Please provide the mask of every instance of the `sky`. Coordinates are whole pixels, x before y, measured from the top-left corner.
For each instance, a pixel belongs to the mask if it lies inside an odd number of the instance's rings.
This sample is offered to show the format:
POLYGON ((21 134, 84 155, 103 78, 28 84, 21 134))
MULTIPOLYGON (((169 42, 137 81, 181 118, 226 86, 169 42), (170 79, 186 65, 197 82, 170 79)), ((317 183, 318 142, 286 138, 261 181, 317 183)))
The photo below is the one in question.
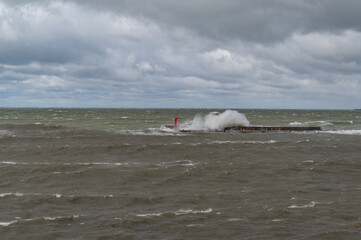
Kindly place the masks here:
POLYGON ((0 0, 0 107, 104 107, 127 108, 253 108, 308 109, 348 109, 361 108, 361 0, 176 0, 0 0))

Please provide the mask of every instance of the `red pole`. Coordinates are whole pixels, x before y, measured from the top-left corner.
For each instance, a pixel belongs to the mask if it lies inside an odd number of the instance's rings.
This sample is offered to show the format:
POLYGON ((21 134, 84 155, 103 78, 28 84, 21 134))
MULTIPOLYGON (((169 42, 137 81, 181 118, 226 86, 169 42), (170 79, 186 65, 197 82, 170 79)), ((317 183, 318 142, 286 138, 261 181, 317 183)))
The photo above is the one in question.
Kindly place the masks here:
POLYGON ((174 123, 174 129, 177 129, 177 124, 178 116, 179 115, 175 114, 174 123))

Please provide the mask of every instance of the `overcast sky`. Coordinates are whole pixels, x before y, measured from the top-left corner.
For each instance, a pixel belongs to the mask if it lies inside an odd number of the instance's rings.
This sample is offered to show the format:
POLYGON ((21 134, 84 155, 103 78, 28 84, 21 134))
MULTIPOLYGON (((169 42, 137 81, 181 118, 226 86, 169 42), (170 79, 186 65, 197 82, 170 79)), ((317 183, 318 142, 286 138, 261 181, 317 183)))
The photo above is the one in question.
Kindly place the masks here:
POLYGON ((345 109, 361 108, 361 0, 159 0, 4 0, 0 0, 0 107, 161 107, 180 108, 318 108, 345 109))

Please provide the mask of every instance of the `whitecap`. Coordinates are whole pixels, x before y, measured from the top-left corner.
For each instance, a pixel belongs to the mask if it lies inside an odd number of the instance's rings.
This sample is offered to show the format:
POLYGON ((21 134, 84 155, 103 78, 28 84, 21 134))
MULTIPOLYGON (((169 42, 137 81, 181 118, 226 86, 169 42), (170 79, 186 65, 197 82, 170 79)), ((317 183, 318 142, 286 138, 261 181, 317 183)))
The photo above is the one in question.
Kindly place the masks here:
POLYGON ((75 219, 81 217, 78 215, 73 215, 71 216, 62 216, 50 217, 46 217, 31 219, 27 219, 24 221, 29 221, 42 219, 50 221, 54 221, 64 219, 71 219, 69 220, 75 219))
POLYGON ((0 222, 0 226, 6 227, 10 225, 19 222, 16 220, 12 220, 14 221, 6 222, 0 222))
POLYGON ((273 219, 272 222, 279 222, 283 221, 283 219, 273 219))
POLYGON ((15 137, 15 134, 14 136, 13 132, 6 130, 0 130, 0 137, 15 137))
POLYGON ((340 134, 343 135, 361 135, 361 130, 332 130, 330 131, 322 131, 322 133, 340 134))
MULTIPOLYGON (((23 193, 17 192, 11 193, 13 192, 9 192, 7 193, 0 193, 0 198, 3 198, 11 196, 19 197, 30 196, 51 196, 57 198, 63 198, 61 197, 69 198, 73 198, 78 196, 71 195, 65 196, 59 193, 50 194, 34 193, 23 193)), ((84 197, 95 198, 99 197, 104 198, 113 198, 114 196, 110 194, 111 195, 93 195, 81 196, 84 197)))
POLYGON ((274 140, 270 140, 268 141, 213 141, 206 144, 211 144, 238 144, 272 144, 278 142, 274 140))
MULTIPOLYGON (((129 163, 124 163, 114 162, 116 163, 108 162, 78 162, 76 163, 64 163, 64 165, 71 166, 71 165, 88 166, 118 166, 129 165, 129 163)), ((53 173, 61 174, 61 172, 55 172, 53 173)))
POLYGON ((293 122, 288 125, 293 126, 298 126, 303 124, 299 122, 298 122, 293 122))
POLYGON ((209 208, 205 210, 198 210, 186 209, 182 209, 176 212, 174 212, 175 215, 179 215, 192 214, 202 214, 209 213, 213 212, 213 209, 211 208, 209 208))
POLYGON ((9 161, 2 161, 3 164, 13 165, 20 164, 20 163, 9 161))
POLYGON ((25 222, 37 221, 42 220, 50 221, 65 220, 71 220, 76 219, 80 217, 80 215, 71 215, 69 216, 62 216, 48 217, 44 217, 34 218, 24 219, 25 222))
POLYGON ((310 208, 312 208, 317 204, 319 203, 315 201, 311 201, 309 204, 303 205, 292 205, 287 208, 295 209, 306 208, 312 207, 310 208))
POLYGON ((228 219, 228 221, 233 222, 240 221, 243 219, 237 218, 230 218, 232 219, 228 219))
POLYGON ((201 224, 189 224, 185 226, 189 227, 202 227, 205 225, 201 224))
POLYGON ((213 211, 212 207, 204 210, 181 209, 176 211, 170 211, 155 213, 136 214, 135 215, 135 216, 140 217, 158 217, 160 216, 169 214, 178 216, 179 215, 197 214, 203 214, 212 213, 213 211))
MULTIPOLYGON (((81 217, 78 215, 74 215, 70 216, 65 216, 47 217, 33 218, 21 220, 24 222, 28 222, 41 220, 52 221, 61 220, 66 219, 71 220, 81 217)), ((12 220, 14 221, 4 222, 0 222, 0 226, 6 227, 12 224, 17 223, 22 221, 18 220, 12 220)))
POLYGON ((335 125, 329 121, 319 120, 321 121, 309 121, 304 123, 311 125, 315 124, 319 124, 323 126, 330 125, 335 125))
POLYGON ((237 141, 214 141, 207 143, 211 145, 212 144, 236 144, 240 142, 237 141))
POLYGON ((179 160, 175 161, 167 162, 162 162, 159 164, 157 165, 166 167, 181 166, 187 167, 191 166, 193 166, 197 165, 190 160, 179 160))
POLYGON ((312 160, 306 160, 301 162, 305 163, 314 163, 314 161, 312 160))
POLYGON ((272 144, 278 142, 274 140, 270 140, 268 141, 242 141, 242 143, 255 144, 272 144))
POLYGON ((147 214, 137 214, 134 216, 141 217, 145 217, 160 216, 164 214, 165 213, 151 213, 147 214))
POLYGON ((17 193, 2 193, 0 194, 0 198, 3 198, 9 196, 13 196, 20 197, 25 195, 27 194, 21 193, 15 192, 17 193))
POLYGON ((30 163, 20 162, 6 161, 2 161, 3 164, 14 165, 49 165, 53 163, 45 162, 34 162, 30 163))

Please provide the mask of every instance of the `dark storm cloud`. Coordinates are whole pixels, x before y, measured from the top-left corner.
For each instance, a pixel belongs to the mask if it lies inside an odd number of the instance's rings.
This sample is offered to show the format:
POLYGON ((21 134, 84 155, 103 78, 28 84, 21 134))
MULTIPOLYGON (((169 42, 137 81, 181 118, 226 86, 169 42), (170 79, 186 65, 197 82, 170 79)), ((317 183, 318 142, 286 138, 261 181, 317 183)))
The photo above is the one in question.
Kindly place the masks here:
POLYGON ((161 25, 165 25, 169 27, 184 27, 200 34, 221 39, 233 38, 252 41, 267 42, 281 40, 294 32, 302 32, 306 33, 316 31, 341 31, 347 29, 361 30, 361 15, 358 13, 361 8, 361 2, 357 0, 348 0, 344 1, 332 0, 320 0, 316 1, 308 0, 299 0, 295 1, 283 0, 226 0, 222 1, 214 0, 185 0, 181 1, 163 0, 143 1, 121 0, 107 0, 103 1, 89 0, 68 1, 71 2, 76 2, 94 9, 109 11, 139 17, 145 17, 157 22, 161 25))
POLYGON ((343 108, 360 101, 361 75, 361 16, 358 12, 361 7, 361 1, 305 0, 294 1, 284 0, 247 0, 242 1, 190 0, 179 1, 161 0, 145 1, 127 0, 108 0, 104 1, 86 0, 71 1, 67 0, 42 1, 38 0, 0 0, 0 98, 4 105, 22 105, 26 99, 35 106, 54 105, 142 107, 254 107, 343 108))
MULTIPOLYGON (((316 31, 341 31, 347 29, 361 30, 361 15, 358 13, 361 8, 361 2, 357 0, 347 0, 343 1, 333 0, 320 0, 316 1, 306 0, 291 1, 287 0, 226 0, 222 1, 214 0, 185 0, 181 1, 163 0, 144 1, 124 0, 106 0, 102 1, 92 0, 64 0, 64 2, 75 3, 85 6, 96 11, 111 11, 117 14, 146 18, 150 19, 164 26, 173 27, 183 27, 199 33, 213 37, 226 39, 231 38, 243 39, 253 41, 267 42, 273 40, 280 40, 288 36, 294 32, 302 32, 306 33, 316 31)), ((17 6, 31 3, 46 4, 52 1, 36 0, 31 1, 25 0, 4 0, 8 5, 17 6)))

